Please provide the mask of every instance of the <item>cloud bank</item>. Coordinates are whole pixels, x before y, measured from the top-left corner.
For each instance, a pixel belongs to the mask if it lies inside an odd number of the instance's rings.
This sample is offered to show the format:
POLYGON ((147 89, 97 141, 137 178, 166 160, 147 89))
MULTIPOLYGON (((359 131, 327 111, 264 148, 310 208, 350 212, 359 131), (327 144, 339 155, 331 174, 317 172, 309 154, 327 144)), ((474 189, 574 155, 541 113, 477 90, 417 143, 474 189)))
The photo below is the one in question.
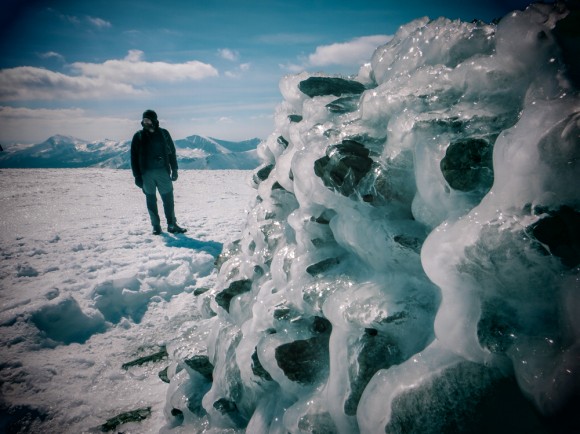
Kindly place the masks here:
POLYGON ((218 70, 211 65, 197 61, 190 61, 183 63, 174 64, 163 62, 147 62, 143 60, 144 53, 139 50, 131 50, 125 58, 121 60, 108 60, 101 64, 95 63, 74 62, 71 67, 74 71, 90 78, 111 80, 122 83, 132 83, 143 84, 149 82, 173 82, 191 80, 200 80, 219 75, 218 70))
POLYGON ((0 106, 0 124, 2 128, 3 141, 25 143, 39 143, 52 135, 64 133, 81 139, 93 140, 108 137, 123 137, 130 139, 132 132, 139 127, 138 120, 121 117, 96 115, 79 108, 53 109, 42 108, 38 109, 24 108, 17 108, 6 106, 0 106))
POLYGON ((336 43, 318 46, 313 53, 307 56, 297 59, 297 62, 291 62, 279 64, 280 69, 288 71, 292 73, 297 73, 314 68, 325 67, 346 67, 355 70, 370 60, 377 47, 384 45, 392 39, 393 35, 371 35, 373 36, 358 37, 346 42, 336 43))
POLYGON ((94 99, 101 100, 108 97, 133 95, 135 96, 146 92, 135 88, 130 84, 109 81, 104 78, 80 76, 72 76, 40 68, 23 66, 0 71, 0 101, 31 101, 35 100, 70 99, 74 100, 85 99, 94 99))
POLYGON ((147 95, 148 91, 140 87, 150 82, 165 83, 172 83, 191 80, 201 80, 219 75, 218 70, 211 65, 194 60, 183 63, 147 62, 143 60, 144 54, 141 50, 131 50, 123 60, 108 60, 103 63, 92 63, 76 62, 69 65, 72 75, 41 68, 25 66, 0 70, 0 101, 23 101, 61 99, 69 100, 94 99, 99 100, 116 97, 147 95))
POLYGON ((317 47, 314 53, 310 54, 308 58, 308 64, 317 67, 333 65, 359 66, 370 59, 373 53, 377 47, 383 45, 392 39, 392 35, 375 35, 356 38, 344 43, 336 43, 317 47))

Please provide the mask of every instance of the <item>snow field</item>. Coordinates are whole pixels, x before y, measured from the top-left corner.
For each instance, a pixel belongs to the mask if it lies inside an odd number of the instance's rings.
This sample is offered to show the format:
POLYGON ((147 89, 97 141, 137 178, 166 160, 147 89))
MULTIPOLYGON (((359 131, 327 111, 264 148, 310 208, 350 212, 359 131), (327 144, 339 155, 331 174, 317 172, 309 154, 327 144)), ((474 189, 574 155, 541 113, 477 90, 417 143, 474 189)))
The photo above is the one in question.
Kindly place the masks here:
POLYGON ((138 432, 157 432, 164 422, 163 409, 167 386, 157 375, 164 367, 163 363, 152 363, 125 370, 121 368, 124 363, 158 351, 170 339, 180 335, 179 328, 197 318, 194 290, 212 285, 215 278, 214 263, 224 244, 239 234, 253 191, 246 181, 248 171, 181 171, 175 186, 176 213, 180 224, 188 229, 187 234, 176 236, 164 232, 161 236, 152 236, 143 194, 134 186, 131 171, 101 169, 28 170, 0 170, 0 256, 0 375, 3 409, 8 414, 30 415, 30 431, 80 433, 94 428, 121 412, 152 406, 152 417, 139 424, 138 432))

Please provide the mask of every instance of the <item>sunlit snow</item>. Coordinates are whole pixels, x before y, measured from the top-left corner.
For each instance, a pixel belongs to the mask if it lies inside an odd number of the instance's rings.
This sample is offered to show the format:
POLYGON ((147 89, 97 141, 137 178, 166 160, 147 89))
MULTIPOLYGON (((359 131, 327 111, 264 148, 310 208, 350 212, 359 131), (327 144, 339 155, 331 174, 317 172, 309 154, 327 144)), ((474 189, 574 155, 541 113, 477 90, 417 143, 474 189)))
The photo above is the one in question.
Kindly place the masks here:
POLYGON ((123 369, 124 364, 156 353, 172 339, 182 335, 181 328, 197 319, 194 290, 213 286, 215 281, 214 262, 225 243, 241 231, 247 206, 252 196, 247 171, 183 171, 175 185, 176 211, 179 224, 190 229, 186 235, 174 236, 166 233, 159 237, 152 235, 142 192, 135 187, 130 171, 103 169, 9 169, 0 171, 0 252, 0 341, 2 399, 0 432, 19 419, 26 432, 51 433, 80 433, 100 426, 120 413, 152 406, 152 416, 132 432, 157 432, 165 423, 163 412, 167 386, 157 375, 169 364, 167 358, 157 363, 123 369))

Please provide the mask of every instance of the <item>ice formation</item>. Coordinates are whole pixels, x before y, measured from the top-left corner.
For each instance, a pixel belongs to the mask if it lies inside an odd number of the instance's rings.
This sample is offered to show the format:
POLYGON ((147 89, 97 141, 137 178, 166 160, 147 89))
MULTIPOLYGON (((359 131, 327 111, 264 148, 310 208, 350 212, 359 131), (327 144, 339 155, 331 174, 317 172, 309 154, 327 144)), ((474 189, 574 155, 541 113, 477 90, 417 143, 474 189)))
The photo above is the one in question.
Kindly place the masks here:
POLYGON ((561 4, 536 4, 508 15, 495 24, 421 18, 401 27, 389 43, 377 48, 370 62, 352 79, 304 73, 283 78, 279 86, 284 99, 275 112, 276 130, 258 149, 263 163, 252 179, 258 192, 241 239, 231 244, 218 260, 218 285, 197 297, 203 317, 168 347, 172 359, 170 391, 166 402, 167 432, 332 433, 552 432, 553 426, 578 428, 578 416, 571 410, 580 393, 580 236, 580 127, 578 10, 561 4))

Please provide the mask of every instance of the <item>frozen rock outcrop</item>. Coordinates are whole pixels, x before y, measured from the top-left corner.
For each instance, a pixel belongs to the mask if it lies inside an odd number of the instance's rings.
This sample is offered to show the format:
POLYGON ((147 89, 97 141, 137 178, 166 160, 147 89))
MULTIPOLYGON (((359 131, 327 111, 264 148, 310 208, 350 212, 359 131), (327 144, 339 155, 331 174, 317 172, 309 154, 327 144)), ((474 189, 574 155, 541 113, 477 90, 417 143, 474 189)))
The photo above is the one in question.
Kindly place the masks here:
POLYGON ((580 392, 580 307, 578 222, 580 215, 580 100, 576 81, 578 36, 568 31, 572 22, 579 23, 578 12, 560 4, 536 4, 505 17, 497 24, 421 18, 402 27, 388 44, 379 47, 357 76, 349 79, 304 73, 283 78, 280 87, 284 100, 275 111, 276 131, 258 147, 263 164, 252 178, 257 194, 242 237, 222 254, 217 287, 198 296, 204 320, 172 345, 174 365, 167 415, 176 409, 185 416, 180 422, 203 432, 297 433, 422 433, 495 432, 499 429, 539 432, 578 427, 578 417, 571 409, 580 392), (180 369, 193 354, 206 357, 213 368, 213 380, 180 369), (509 401, 511 411, 499 404, 509 401))

